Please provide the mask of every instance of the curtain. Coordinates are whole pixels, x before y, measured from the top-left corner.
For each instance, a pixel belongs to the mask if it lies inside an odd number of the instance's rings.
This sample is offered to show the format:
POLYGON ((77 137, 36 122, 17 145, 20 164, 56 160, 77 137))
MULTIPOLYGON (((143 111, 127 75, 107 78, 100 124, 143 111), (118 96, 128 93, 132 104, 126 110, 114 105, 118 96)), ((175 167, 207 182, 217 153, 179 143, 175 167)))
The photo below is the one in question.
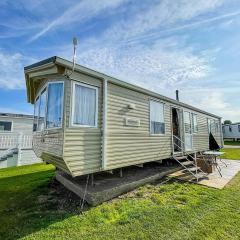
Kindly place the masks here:
POLYGON ((153 101, 151 101, 150 104, 150 113, 151 129, 151 133, 154 134, 164 134, 165 132, 164 114, 164 105, 161 103, 153 101))
POLYGON ((63 102, 63 83, 50 83, 48 87, 48 94, 47 113, 47 118, 46 127, 48 128, 52 128, 61 127, 62 123, 62 118, 63 112, 62 114, 63 106, 62 108, 63 102))
POLYGON ((73 123, 76 124, 90 126, 95 126, 96 110, 96 91, 95 89, 79 85, 75 84, 75 99, 73 123))

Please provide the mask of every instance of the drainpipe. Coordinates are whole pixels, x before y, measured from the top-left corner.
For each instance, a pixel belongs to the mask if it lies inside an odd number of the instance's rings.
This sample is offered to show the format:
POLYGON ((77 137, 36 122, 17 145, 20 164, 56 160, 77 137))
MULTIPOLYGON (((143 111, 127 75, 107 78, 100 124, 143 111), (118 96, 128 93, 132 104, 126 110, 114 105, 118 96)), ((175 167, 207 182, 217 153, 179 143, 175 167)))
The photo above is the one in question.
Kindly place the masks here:
POLYGON ((108 92, 108 81, 107 79, 103 79, 103 126, 102 143, 102 170, 104 170, 106 169, 107 161, 107 112, 108 92))

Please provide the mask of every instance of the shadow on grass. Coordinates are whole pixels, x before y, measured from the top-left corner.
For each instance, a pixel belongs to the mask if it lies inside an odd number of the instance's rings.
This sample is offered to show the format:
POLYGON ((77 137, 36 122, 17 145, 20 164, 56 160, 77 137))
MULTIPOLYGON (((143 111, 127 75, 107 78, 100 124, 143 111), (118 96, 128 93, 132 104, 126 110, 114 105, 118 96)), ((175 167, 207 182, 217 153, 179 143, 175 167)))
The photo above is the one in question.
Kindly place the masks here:
POLYGON ((80 199, 72 193, 68 191, 57 182, 54 179, 54 170, 48 170, 28 174, 0 179, 0 239, 17 239, 23 237, 40 230, 54 223, 80 213, 80 199))

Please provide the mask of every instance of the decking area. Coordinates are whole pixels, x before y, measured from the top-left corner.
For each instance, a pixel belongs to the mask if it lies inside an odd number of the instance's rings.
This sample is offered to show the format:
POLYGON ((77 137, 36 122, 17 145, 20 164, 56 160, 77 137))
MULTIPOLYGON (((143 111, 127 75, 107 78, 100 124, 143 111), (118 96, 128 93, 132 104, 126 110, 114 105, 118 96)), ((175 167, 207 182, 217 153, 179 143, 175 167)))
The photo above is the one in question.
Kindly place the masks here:
MULTIPOLYGON (((220 166, 222 177, 216 169, 213 173, 208 174, 205 178, 201 179, 197 182, 196 183, 206 186, 215 188, 219 189, 223 189, 226 184, 229 183, 240 170, 240 160, 236 160, 222 159, 222 161, 218 160, 217 159, 218 164, 219 168, 220 166)), ((183 170, 180 170, 175 172, 168 175, 168 177, 175 178, 179 180, 187 181, 192 182, 192 176, 187 173, 183 170)))

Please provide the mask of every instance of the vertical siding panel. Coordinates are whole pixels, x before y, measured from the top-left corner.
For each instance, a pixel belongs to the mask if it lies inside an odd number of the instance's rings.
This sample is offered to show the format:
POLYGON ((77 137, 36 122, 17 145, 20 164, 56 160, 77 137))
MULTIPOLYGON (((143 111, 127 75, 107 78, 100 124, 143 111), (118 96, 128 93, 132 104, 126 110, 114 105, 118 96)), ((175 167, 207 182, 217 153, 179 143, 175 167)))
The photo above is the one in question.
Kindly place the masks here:
POLYGON ((101 150, 102 142, 102 113, 103 91, 102 84, 101 80, 79 73, 74 73, 70 76, 76 81, 98 87, 98 124, 97 128, 91 127, 71 127, 71 103, 72 93, 71 95, 72 82, 73 81, 69 80, 65 87, 66 88, 65 112, 66 116, 65 120, 64 139, 64 152, 63 150, 64 159, 72 174, 74 176, 82 175, 94 172, 97 172, 101 170, 101 158, 102 154, 101 150))

